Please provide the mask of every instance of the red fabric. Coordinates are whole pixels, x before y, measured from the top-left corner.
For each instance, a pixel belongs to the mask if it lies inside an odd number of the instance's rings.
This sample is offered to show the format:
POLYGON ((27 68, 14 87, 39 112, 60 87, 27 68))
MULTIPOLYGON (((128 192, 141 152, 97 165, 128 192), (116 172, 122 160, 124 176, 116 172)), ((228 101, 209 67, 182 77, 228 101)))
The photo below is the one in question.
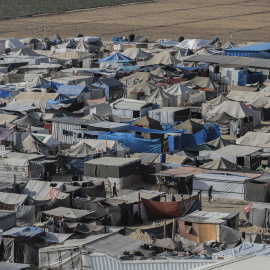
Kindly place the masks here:
POLYGON ((89 102, 96 103, 97 104, 106 102, 106 97, 102 97, 104 98, 93 100, 88 100, 89 102))
POLYGON ((179 217, 183 214, 190 208, 197 198, 197 195, 182 201, 176 202, 159 202, 145 199, 141 198, 142 201, 146 211, 148 218, 150 221, 160 219, 171 218, 175 218, 179 217))

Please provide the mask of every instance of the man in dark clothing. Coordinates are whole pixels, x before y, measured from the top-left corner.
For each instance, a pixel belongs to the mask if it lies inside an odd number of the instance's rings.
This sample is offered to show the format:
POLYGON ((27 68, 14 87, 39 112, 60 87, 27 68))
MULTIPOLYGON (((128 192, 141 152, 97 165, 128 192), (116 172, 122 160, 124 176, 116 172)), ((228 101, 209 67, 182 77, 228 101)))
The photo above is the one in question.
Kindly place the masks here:
POLYGON ((172 193, 172 202, 176 201, 176 199, 174 195, 172 193))
POLYGON ((116 183, 114 183, 113 190, 113 196, 111 197, 117 196, 115 197, 119 196, 117 194, 116 183))
POLYGON ((208 200, 210 204, 212 198, 212 194, 213 186, 210 186, 209 190, 208 188, 208 200))

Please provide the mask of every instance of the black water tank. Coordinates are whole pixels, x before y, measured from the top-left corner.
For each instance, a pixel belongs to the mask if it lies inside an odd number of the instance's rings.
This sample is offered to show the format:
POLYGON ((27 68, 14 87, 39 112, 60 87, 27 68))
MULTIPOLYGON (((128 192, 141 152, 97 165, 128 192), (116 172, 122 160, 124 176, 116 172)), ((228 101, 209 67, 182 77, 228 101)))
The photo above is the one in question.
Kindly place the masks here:
POLYGON ((128 40, 130 41, 128 42, 133 42, 135 38, 135 35, 134 34, 130 34, 128 40))
POLYGON ((181 35, 178 39, 178 42, 182 42, 185 38, 182 36, 181 35))

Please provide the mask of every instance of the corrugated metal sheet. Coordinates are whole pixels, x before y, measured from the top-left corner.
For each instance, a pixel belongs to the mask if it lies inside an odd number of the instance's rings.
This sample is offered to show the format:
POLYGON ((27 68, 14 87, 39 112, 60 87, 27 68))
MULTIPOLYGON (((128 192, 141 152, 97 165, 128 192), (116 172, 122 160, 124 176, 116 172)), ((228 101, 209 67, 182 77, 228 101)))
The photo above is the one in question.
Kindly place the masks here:
POLYGON ((198 267, 213 264, 213 261, 209 260, 178 260, 145 260, 139 261, 141 260, 131 261, 123 261, 114 257, 110 255, 94 253, 90 255, 90 257, 92 270, 102 270, 106 269, 121 270, 189 270, 198 267))
POLYGON ((219 64, 228 64, 235 65, 252 67, 257 68, 261 68, 270 69, 270 59, 251 58, 247 57, 230 56, 218 55, 193 55, 185 59, 185 61, 192 62, 203 62, 219 64))

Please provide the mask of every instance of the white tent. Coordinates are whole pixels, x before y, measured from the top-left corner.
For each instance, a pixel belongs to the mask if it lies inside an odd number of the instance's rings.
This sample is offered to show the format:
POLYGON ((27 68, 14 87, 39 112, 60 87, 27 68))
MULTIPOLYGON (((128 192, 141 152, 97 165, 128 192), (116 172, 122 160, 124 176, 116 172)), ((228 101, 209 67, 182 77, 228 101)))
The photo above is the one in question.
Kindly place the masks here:
POLYGON ((165 89, 166 92, 174 96, 177 96, 177 106, 182 106, 185 101, 188 102, 189 96, 191 94, 198 93, 199 91, 193 89, 183 85, 180 83, 178 84, 176 84, 167 89, 165 89))
POLYGON ((239 102, 231 101, 224 101, 223 103, 217 106, 206 114, 209 118, 222 113, 224 112, 230 116, 236 119, 241 119, 249 116, 253 116, 253 125, 254 127, 261 123, 261 119, 260 112, 258 113, 248 108, 239 102))
POLYGON ((17 39, 13 38, 14 39, 9 39, 5 41, 5 48, 8 49, 8 48, 12 50, 12 49, 16 49, 26 47, 26 46, 17 39))
POLYGON ((144 81, 140 83, 132 86, 129 88, 130 92, 135 91, 142 91, 146 94, 144 95, 149 95, 154 92, 154 91, 158 89, 158 86, 148 81, 144 81))
POLYGON ((256 147, 269 148, 270 150, 270 135, 269 133, 259 132, 248 132, 242 137, 237 139, 236 142, 237 144, 241 145, 252 146, 256 147))
POLYGON ((159 108, 164 107, 176 107, 177 105, 177 97, 170 94, 161 89, 158 89, 155 91, 145 99, 146 102, 154 104, 158 104, 158 106, 159 108))
POLYGON ((177 45, 176 46, 177 48, 181 48, 186 49, 194 50, 203 45, 208 45, 212 42, 208 40, 192 39, 186 39, 177 45))

